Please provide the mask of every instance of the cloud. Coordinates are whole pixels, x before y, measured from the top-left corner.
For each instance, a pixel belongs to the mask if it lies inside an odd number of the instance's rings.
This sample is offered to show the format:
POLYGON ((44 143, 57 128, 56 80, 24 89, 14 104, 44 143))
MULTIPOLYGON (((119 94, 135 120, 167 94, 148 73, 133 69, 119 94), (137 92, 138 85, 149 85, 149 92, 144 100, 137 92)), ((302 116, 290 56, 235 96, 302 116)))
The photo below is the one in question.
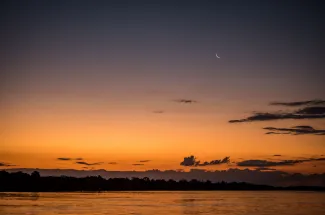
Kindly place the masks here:
POLYGON ((313 106, 315 107, 306 107, 295 112, 296 114, 309 115, 320 115, 325 114, 325 107, 317 107, 313 106))
POLYGON ((283 156, 279 154, 276 154, 272 156, 277 157, 283 156))
POLYGON ((12 164, 2 162, 0 162, 0 167, 4 167, 17 166, 12 164))
POLYGON ((100 165, 104 162, 91 163, 89 163, 82 161, 78 161, 80 162, 76 162, 76 164, 84 165, 91 166, 96 165, 100 165))
POLYGON ((112 165, 116 165, 118 163, 116 162, 109 162, 108 164, 112 165))
POLYGON ((314 135, 325 135, 325 130, 317 130, 310 126, 294 126, 296 127, 286 128, 266 127, 264 128, 262 128, 271 132, 267 132, 266 134, 282 134, 299 135, 311 134, 314 135))
POLYGON ((180 165, 185 166, 203 166, 216 165, 228 163, 230 162, 230 157, 226 157, 220 160, 213 160, 209 162, 206 161, 201 163, 201 161, 197 161, 195 157, 192 155, 188 157, 185 157, 183 161, 180 164, 180 165))
POLYGON ((57 160, 68 161, 73 160, 70 158, 57 158, 57 160))
POLYGON ((253 115, 249 117, 243 119, 235 120, 230 120, 229 123, 238 123, 245 122, 264 121, 277 120, 292 119, 318 119, 325 118, 325 107, 305 107, 307 108, 300 109, 296 111, 292 112, 284 113, 256 113, 253 115))
POLYGON ((314 128, 310 126, 300 125, 301 126, 296 126, 292 128, 303 129, 312 129, 314 128))
POLYGON ((84 159, 82 158, 74 158, 60 157, 61 158, 57 158, 57 160, 66 161, 74 161, 72 160, 79 161, 84 159))
POLYGON ((157 111, 153 111, 153 113, 158 114, 163 114, 165 112, 162 110, 155 110, 157 111))
POLYGON ((274 102, 270 103, 270 105, 285 106, 293 107, 297 106, 310 105, 320 105, 325 104, 325 100, 319 100, 315 99, 317 100, 300 101, 294 102, 274 102))
POLYGON ((180 165, 185 166, 196 166, 199 162, 199 161, 197 162, 195 157, 192 155, 193 156, 185 157, 184 159, 180 164, 180 165))
POLYGON ((246 167, 265 167, 284 166, 291 166, 300 163, 315 161, 325 161, 325 158, 308 158, 310 159, 294 160, 287 160, 277 161, 259 160, 246 160, 239 162, 237 162, 237 166, 246 167))
MULTIPOLYGON (((280 133, 272 132, 266 132, 265 134, 269 135, 272 134, 280 134, 280 133)), ((282 134, 286 134, 284 133, 282 133, 282 134)), ((288 133, 287 132, 287 134, 288 134, 288 133)))
POLYGON ((177 99, 179 100, 175 100, 175 102, 183 103, 186 104, 190 104, 198 102, 197 101, 189 99, 177 99))
POLYGON ((263 167, 257 167, 259 168, 255 168, 255 170, 262 171, 275 171, 277 170, 273 168, 263 167))
POLYGON ((135 163, 137 164, 131 164, 134 166, 143 166, 145 164, 141 164, 135 163))
POLYGON ((248 167, 265 167, 282 166, 286 166, 293 165, 302 161, 297 160, 291 160, 277 161, 259 160, 245 160, 240 162, 239 163, 238 161, 237 166, 248 167))
POLYGON ((144 163, 152 161, 150 160, 141 160, 139 161, 138 162, 144 163))

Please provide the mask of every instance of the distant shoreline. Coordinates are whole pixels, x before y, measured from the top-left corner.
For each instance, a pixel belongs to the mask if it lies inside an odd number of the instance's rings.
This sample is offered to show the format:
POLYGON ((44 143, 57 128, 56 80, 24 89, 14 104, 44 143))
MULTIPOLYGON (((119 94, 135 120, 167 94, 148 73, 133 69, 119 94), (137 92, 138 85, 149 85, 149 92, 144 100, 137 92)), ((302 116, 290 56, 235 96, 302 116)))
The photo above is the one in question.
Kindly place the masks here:
POLYGON ((51 176, 41 177, 39 173, 35 171, 31 174, 20 172, 11 173, 4 171, 0 171, 0 192, 98 192, 135 191, 312 191, 323 192, 325 191, 325 187, 317 186, 298 186, 278 187, 267 185, 260 185, 241 182, 233 182, 229 183, 223 182, 219 182, 213 183, 209 181, 199 181, 194 179, 189 181, 183 180, 178 181, 172 180, 156 180, 145 177, 146 178, 112 178, 106 179, 99 176, 92 176, 80 178, 65 176, 57 177, 51 176))

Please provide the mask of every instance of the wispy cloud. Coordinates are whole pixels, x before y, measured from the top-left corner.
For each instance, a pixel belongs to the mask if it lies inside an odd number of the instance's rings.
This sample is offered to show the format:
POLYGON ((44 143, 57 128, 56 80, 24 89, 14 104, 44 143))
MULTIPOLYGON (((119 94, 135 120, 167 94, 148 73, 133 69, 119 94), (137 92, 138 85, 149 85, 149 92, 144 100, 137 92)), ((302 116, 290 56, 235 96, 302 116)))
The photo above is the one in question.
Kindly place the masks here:
POLYGON ((74 158, 60 157, 61 158, 57 158, 57 160, 66 161, 79 161, 84 159, 82 158, 74 158))
POLYGON ((257 167, 259 168, 255 168, 255 170, 262 171, 275 171, 277 170, 273 168, 263 167, 257 167))
POLYGON ((166 112, 162 110, 156 110, 152 112, 156 114, 162 114, 166 112))
POLYGON ((264 128, 262 128, 271 132, 267 132, 266 134, 282 134, 299 135, 304 135, 308 134, 317 135, 325 135, 325 130, 317 130, 310 126, 294 126, 296 127, 286 128, 266 127, 264 128))
POLYGON ((73 159, 69 158, 57 158, 57 160, 65 161, 69 161, 73 159))
POLYGON ((226 157, 220 160, 213 160, 208 162, 208 161, 203 162, 196 160, 196 157, 192 155, 188 157, 187 158, 186 156, 180 164, 180 165, 185 166, 203 166, 216 165, 225 164, 230 162, 230 157, 226 157))
POLYGON ((118 163, 116 162, 109 162, 108 164, 112 165, 116 165, 118 163))
POLYGON ((138 162, 144 163, 152 161, 150 160, 141 160, 139 161, 138 162))
POLYGON ((292 160, 273 161, 265 160, 246 160, 239 162, 237 162, 237 166, 248 167, 265 167, 284 166, 291 166, 300 163, 315 161, 325 161, 325 158, 308 158, 310 159, 292 160))
POLYGON ((196 103, 197 101, 196 100, 188 99, 179 99, 175 100, 175 102, 189 104, 196 103))
POLYGON ((15 165, 3 162, 0 162, 0 167, 4 167, 17 166, 15 165))
POLYGON ((283 156, 279 154, 276 154, 272 156, 277 157, 283 156))
POLYGON ((78 161, 80 162, 76 162, 76 164, 84 165, 91 166, 96 165, 100 165, 104 163, 102 162, 93 163, 89 163, 82 161, 78 161))
POLYGON ((293 107, 297 106, 312 105, 321 105, 325 104, 325 100, 320 100, 316 99, 314 100, 301 101, 289 102, 271 102, 270 105, 285 106, 293 107))
POLYGON ((235 120, 230 120, 229 123, 238 123, 245 122, 264 121, 277 120, 292 119, 318 119, 325 118, 325 107, 305 107, 305 108, 297 110, 297 111, 285 113, 256 113, 253 115, 249 117, 243 119, 235 120))
POLYGON ((320 107, 314 106, 312 107, 306 107, 302 109, 300 109, 295 112, 296 114, 307 115, 318 115, 325 114, 325 107, 320 107))
POLYGON ((134 166, 143 166, 145 164, 141 164, 135 163, 137 164, 131 164, 134 166))

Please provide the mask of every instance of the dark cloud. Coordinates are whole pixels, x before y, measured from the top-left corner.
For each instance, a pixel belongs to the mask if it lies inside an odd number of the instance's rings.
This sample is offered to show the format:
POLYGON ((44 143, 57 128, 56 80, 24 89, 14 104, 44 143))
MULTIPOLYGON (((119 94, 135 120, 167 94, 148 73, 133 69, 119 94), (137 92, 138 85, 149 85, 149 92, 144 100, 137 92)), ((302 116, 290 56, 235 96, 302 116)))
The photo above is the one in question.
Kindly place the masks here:
POLYGON ((0 162, 0 167, 4 167, 17 166, 12 164, 2 162, 0 162))
POLYGON ((325 104, 325 100, 307 100, 309 101, 305 101, 289 102, 274 102, 270 103, 270 105, 287 106, 295 107, 295 106, 312 105, 320 105, 325 104))
POLYGON ((195 157, 192 155, 188 157, 185 157, 183 161, 180 164, 180 165, 185 166, 203 166, 216 165, 228 163, 230 162, 230 157, 226 157, 221 160, 213 160, 209 162, 206 161, 201 163, 201 161, 197 161, 195 157))
POLYGON ((237 166, 246 167, 265 167, 284 166, 291 166, 300 163, 308 162, 313 161, 325 161, 325 158, 308 158, 310 159, 294 160, 286 160, 278 161, 260 160, 246 160, 239 162, 237 162, 237 166))
POLYGON ((256 113, 252 116, 243 119, 235 120, 230 120, 229 123, 251 122, 258 121, 282 120, 285 119, 318 119, 325 118, 325 107, 305 107, 307 108, 300 109, 296 111, 287 113, 256 113))
POLYGON ((103 163, 101 162, 93 163, 89 163, 82 161, 78 161, 80 162, 76 162, 76 164, 84 165, 91 166, 96 165, 100 165, 103 163))
POLYGON ((193 156, 185 157, 184 159, 180 164, 180 165, 185 166, 196 166, 199 162, 199 161, 197 162, 195 157, 192 155, 193 156))
POLYGON ((73 160, 70 158, 57 158, 57 160, 68 161, 73 160))
POLYGON ((108 164, 112 165, 116 165, 118 163, 116 162, 109 162, 108 164))
POLYGON ((276 154, 272 156, 277 157, 283 156, 279 154, 276 154))
POLYGON ((310 126, 294 126, 296 127, 288 128, 284 128, 268 127, 262 128, 269 131, 271 131, 266 133, 267 134, 283 134, 300 135, 304 135, 308 134, 317 135, 325 135, 325 130, 317 130, 310 126))
POLYGON ((60 157, 61 158, 57 158, 57 160, 66 161, 75 161, 73 160, 78 161, 83 160, 83 158, 74 158, 60 157))
POLYGON ((143 166, 145 164, 141 164, 135 163, 137 164, 131 164, 134 166, 143 166))
POLYGON ((306 107, 304 108, 299 110, 295 112, 296 114, 307 115, 320 115, 325 114, 325 107, 306 107))
POLYGON ((150 160, 141 160, 139 161, 138 162, 144 163, 152 161, 150 160))
POLYGON ((255 168, 255 170, 262 171, 275 171, 277 170, 273 168, 263 167, 257 167, 259 168, 255 168))
MULTIPOLYGON (((267 135, 274 134, 280 134, 280 133, 274 132, 267 132, 264 134, 269 134, 267 135)), ((282 134, 290 134, 288 133, 281 133, 282 134)))
POLYGON ((297 163, 301 163, 301 161, 297 160, 291 160, 277 161, 259 160, 245 160, 240 162, 239 163, 238 161, 237 166, 248 167, 265 167, 282 166, 286 166, 293 165, 297 163))
POLYGON ((299 126, 295 126, 292 128, 301 129, 308 129, 312 130, 313 128, 314 127, 303 125, 299 126))
POLYGON ((197 101, 189 99, 179 99, 177 100, 174 101, 176 102, 188 104, 196 103, 197 101))

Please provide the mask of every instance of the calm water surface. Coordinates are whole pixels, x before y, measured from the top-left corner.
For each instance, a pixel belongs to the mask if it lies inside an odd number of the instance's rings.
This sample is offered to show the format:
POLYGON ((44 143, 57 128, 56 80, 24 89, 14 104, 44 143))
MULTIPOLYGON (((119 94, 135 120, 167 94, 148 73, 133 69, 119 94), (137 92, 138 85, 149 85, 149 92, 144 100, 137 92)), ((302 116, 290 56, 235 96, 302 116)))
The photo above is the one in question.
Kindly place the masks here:
POLYGON ((325 215, 325 193, 315 192, 280 192, 274 191, 268 192, 260 191, 256 192, 252 191, 218 191, 200 192, 116 192, 94 193, 0 193, 0 215, 15 214, 20 215, 24 214, 35 215, 79 214, 95 215, 99 214, 134 215, 181 215, 185 214, 216 215, 325 215))

